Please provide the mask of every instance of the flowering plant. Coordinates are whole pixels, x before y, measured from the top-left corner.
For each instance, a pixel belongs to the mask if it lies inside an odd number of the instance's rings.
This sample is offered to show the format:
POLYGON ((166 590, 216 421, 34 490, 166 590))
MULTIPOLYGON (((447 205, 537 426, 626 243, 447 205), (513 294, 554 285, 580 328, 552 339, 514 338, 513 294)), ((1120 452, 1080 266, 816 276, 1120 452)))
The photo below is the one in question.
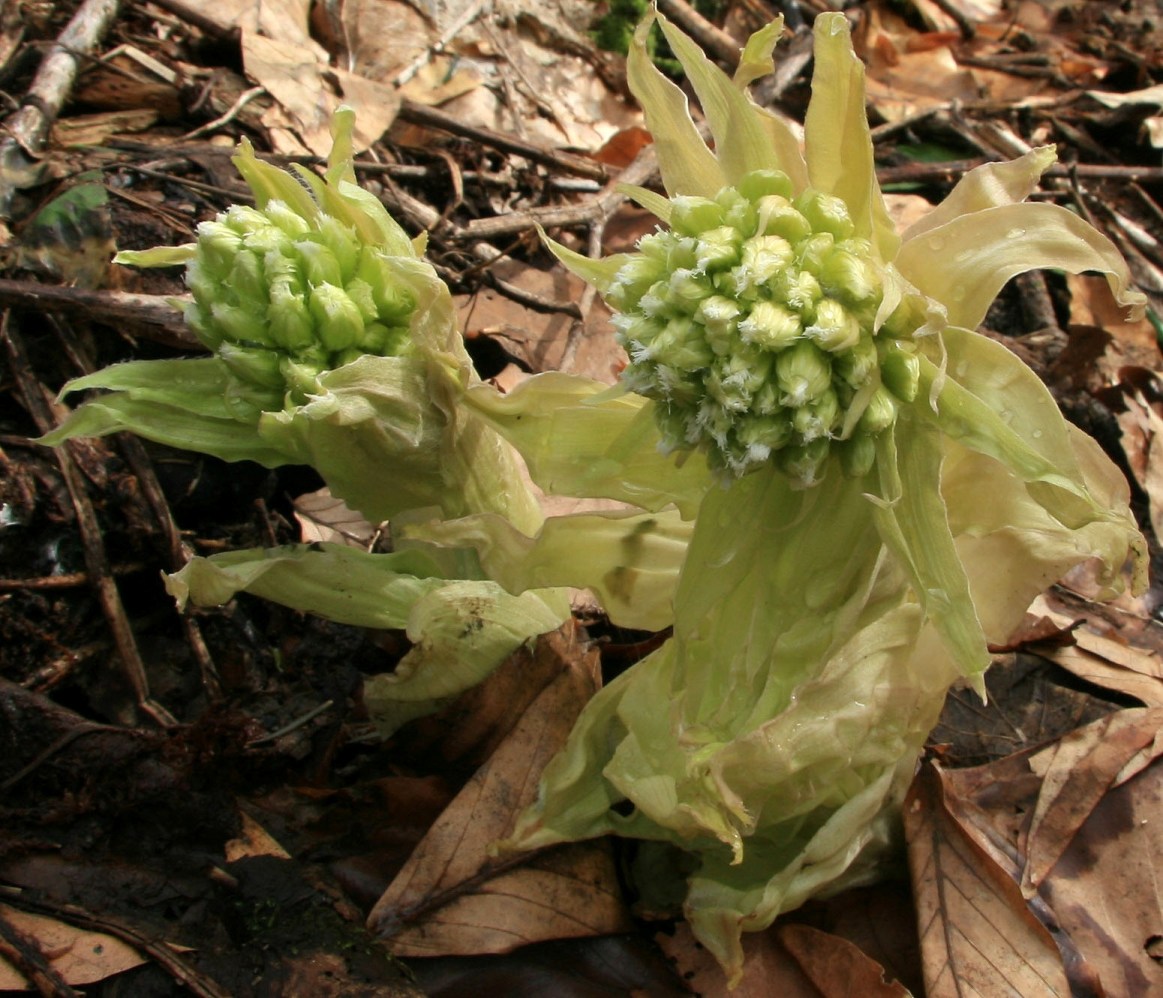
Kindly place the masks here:
MULTIPOLYGON (((1036 593, 1084 560, 1097 559, 1105 595, 1117 592, 1128 557, 1134 586, 1144 583, 1145 545, 1129 510, 1126 480, 1092 440, 1064 421, 1047 389, 1013 352, 973 331, 1008 278, 1039 266, 1104 272, 1119 302, 1138 313, 1144 302, 1111 242, 1061 206, 1024 202, 1055 155, 1050 147, 970 172, 943 203, 902 235, 895 231, 877 185, 862 74, 843 15, 827 13, 814 22, 815 66, 803 151, 782 121, 750 100, 745 86, 770 68, 780 21, 753 35, 731 80, 667 19, 653 13, 638 27, 628 59, 628 78, 653 134, 666 196, 636 188, 627 193, 667 224, 631 252, 594 261, 555 245, 558 258, 604 293, 629 359, 619 390, 555 373, 533 378, 507 397, 480 385, 466 399, 521 451, 538 483, 554 492, 621 499, 645 511, 623 517, 624 573, 588 573, 653 588, 656 607, 672 594, 673 637, 597 694, 543 777, 540 795, 506 846, 527 848, 612 832, 644 840, 638 857, 653 870, 678 855, 687 880, 685 912, 696 934, 737 980, 743 966, 739 932, 761 928, 811 895, 861 881, 889 837, 923 743, 953 682, 982 687, 991 643, 1005 640, 1036 593), (656 22, 685 70, 712 131, 714 151, 701 139, 680 89, 659 73, 646 53, 646 32, 656 22), (694 518, 676 589, 639 571, 636 551, 694 518)), ((582 575, 591 516, 525 536, 497 516, 476 516, 426 528, 428 539, 474 544, 492 577, 518 586, 531 557, 559 582, 561 538, 576 532, 569 570, 582 575)))
POLYGON ((1129 510, 1126 481, 1093 441, 1065 422, 1044 385, 1006 348, 973 331, 1007 279, 1036 266, 1105 273, 1118 300, 1134 312, 1144 306, 1114 245, 1073 214, 1052 204, 1025 203, 1054 154, 1049 148, 970 172, 939 207, 901 235, 893 228, 876 180, 860 64, 842 14, 820 14, 815 23, 815 69, 803 152, 789 127, 748 98, 747 85, 770 69, 780 21, 753 35, 731 80, 665 18, 653 13, 636 30, 627 75, 653 133, 666 195, 635 187, 628 193, 666 224, 631 252, 595 261, 554 245, 557 256, 606 295, 629 360, 619 389, 555 372, 536 376, 505 396, 475 377, 453 325, 447 291, 380 206, 351 183, 348 120, 341 117, 328 176, 297 181, 242 152, 238 164, 256 193, 256 210, 233 210, 201 232, 198 246, 137 256, 138 263, 188 262, 192 324, 216 355, 205 360, 121 365, 71 384, 113 390, 84 404, 48 441, 123 428, 225 457, 314 464, 336 493, 372 518, 398 517, 413 546, 389 556, 310 549, 199 558, 170 583, 177 593, 214 603, 242 589, 374 627, 413 613, 422 652, 430 596, 444 609, 437 676, 480 678, 501 647, 548 628, 564 614, 559 586, 591 586, 619 624, 675 631, 656 651, 600 691, 587 707, 506 846, 524 849, 613 832, 642 840, 640 863, 685 878, 685 911, 696 933, 736 980, 742 971, 741 931, 759 929, 809 896, 866 879, 894 824, 921 747, 952 683, 981 684, 990 642, 1005 640, 1036 593, 1079 563, 1095 558, 1104 595, 1117 591, 1129 559, 1133 587, 1144 583, 1146 547, 1129 510), (682 92, 650 62, 645 37, 655 21, 690 79, 714 137, 714 151, 701 139, 682 92), (504 442, 518 449, 534 480, 550 494, 621 500, 622 510, 542 518, 504 442), (542 600, 509 613, 506 592, 542 600))
MULTIPOLYGON (((421 255, 424 239, 411 240, 373 195, 356 185, 352 162, 353 111, 341 107, 332 122, 333 146, 323 178, 301 168, 295 176, 258 159, 245 140, 234 162, 254 195, 255 207, 235 205, 199 227, 195 244, 119 254, 119 262, 149 267, 184 264, 192 299, 184 305, 187 323, 211 352, 209 357, 121 363, 68 383, 62 394, 101 388, 41 442, 129 430, 155 441, 232 460, 250 459, 268 466, 307 464, 316 469, 334 493, 375 523, 433 508, 445 516, 490 510, 528 531, 539 528, 542 513, 509 446, 481 419, 459 403, 465 388, 479 381, 458 331, 449 290, 421 255)), ((479 681, 526 639, 555 628, 570 614, 567 594, 545 589, 513 595, 483 576, 473 553, 412 549, 377 555, 333 543, 233 552, 192 560, 166 582, 179 604, 220 605, 242 590, 348 624, 406 630, 416 645, 393 672, 370 679, 364 696, 384 732, 479 681)))

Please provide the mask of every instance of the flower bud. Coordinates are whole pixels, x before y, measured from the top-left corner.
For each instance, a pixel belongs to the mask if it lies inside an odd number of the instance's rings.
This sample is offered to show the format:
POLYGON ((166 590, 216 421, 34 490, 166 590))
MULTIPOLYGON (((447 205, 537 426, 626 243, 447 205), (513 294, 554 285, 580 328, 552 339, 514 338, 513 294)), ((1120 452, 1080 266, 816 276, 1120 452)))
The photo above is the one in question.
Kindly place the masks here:
POLYGON ((759 301, 752 308, 748 316, 738 324, 739 335, 743 341, 773 351, 778 351, 789 345, 803 334, 804 330, 798 315, 780 304, 770 301, 759 301))
POLYGON ((294 352, 300 351, 314 342, 314 332, 311 317, 305 296, 295 291, 288 281, 283 280, 272 285, 270 291, 270 303, 268 309, 268 330, 271 341, 282 349, 294 352))
POLYGON ((197 226, 198 240, 198 261, 204 271, 208 269, 219 276, 228 273, 232 265, 234 257, 242 247, 242 236, 234 229, 223 222, 215 220, 201 223, 197 226))
POLYGON ((665 276, 663 265, 658 261, 640 253, 631 256, 619 270, 606 296, 611 305, 620 310, 625 311, 637 305, 640 298, 650 287, 665 276))
POLYGON ((760 416, 753 415, 739 421, 735 434, 736 442, 746 450, 748 457, 753 464, 758 464, 767 460, 770 455, 788 445, 792 441, 793 429, 790 421, 782 411, 779 415, 760 416))
POLYGON ((862 477, 872 470, 876 459, 876 446, 874 438, 864 433, 857 433, 851 438, 838 444, 838 448, 843 470, 848 477, 855 478, 862 477))
POLYGON ((881 376, 884 386, 903 402, 912 402, 916 397, 919 388, 920 372, 920 359, 915 353, 905 350, 894 342, 885 348, 881 360, 881 376))
POLYGON ((818 398, 806 405, 793 411, 792 425, 801 443, 809 443, 817 439, 830 437, 837 428, 843 415, 839 403, 836 392, 829 387, 818 398))
POLYGON ((797 408, 819 397, 828 389, 831 379, 831 365, 826 354, 810 342, 800 341, 776 356, 776 373, 778 383, 783 393, 781 404, 797 408))
POLYGON ((706 231, 723 224, 724 214, 723 210, 715 201, 702 197, 688 195, 672 198, 672 212, 670 223, 674 231, 689 236, 697 236, 706 231))
POLYGON ((360 254, 360 244, 351 228, 332 216, 322 215, 318 222, 319 239, 334 257, 339 267, 342 279, 341 283, 346 283, 355 273, 360 254))
POLYGON ((795 255, 792 245, 783 237, 772 235, 761 235, 749 239, 743 243, 740 266, 746 270, 753 285, 766 285, 775 275, 789 266, 793 260, 795 255))
POLYGON ((385 320, 395 323, 403 321, 413 313, 417 304, 412 295, 395 280, 382 250, 372 246, 363 246, 356 270, 356 276, 368 284, 372 289, 378 315, 385 320))
POLYGON ((852 236, 854 229, 846 204, 841 198, 810 189, 801 194, 794 202, 795 207, 807 218, 814 232, 825 232, 830 234, 838 241, 846 239, 852 236))
POLYGON ((861 337, 861 330, 858 322, 840 303, 830 298, 825 298, 816 305, 814 322, 804 328, 804 335, 813 341, 822 349, 835 353, 849 350, 858 343, 861 337))
POLYGON ((273 199, 268 201, 262 210, 267 219, 271 223, 292 240, 299 238, 310 231, 310 225, 307 220, 290 208, 284 201, 273 199))
POLYGON ((722 295, 713 295, 704 299, 696 310, 694 318, 703 324, 707 331, 719 340, 735 332, 737 318, 741 312, 739 304, 735 301, 722 295))
POLYGON ((879 285, 871 271, 871 264, 867 257, 838 246, 823 259, 818 274, 820 283, 827 292, 838 296, 847 301, 857 303, 867 301, 879 291, 879 285))
POLYGON ((867 406, 860 418, 858 425, 859 431, 873 436, 887 429, 895 422, 897 411, 897 404, 890 392, 882 386, 878 386, 870 398, 867 406))
POLYGON ((277 389, 282 387, 284 383, 279 367, 280 353, 254 346, 242 346, 231 343, 223 343, 218 351, 218 355, 234 375, 243 381, 267 388, 277 389))
POLYGON ((279 362, 279 372, 293 404, 300 405, 306 402, 308 396, 319 393, 318 377, 326 370, 325 363, 305 357, 294 357, 283 355, 279 362))
POLYGON ((769 169, 762 169, 750 172, 741 179, 736 188, 741 195, 749 201, 756 202, 765 197, 772 196, 779 196, 786 199, 792 196, 792 184, 787 174, 782 171, 769 169))
POLYGON ((339 263, 330 249, 318 242, 308 239, 294 242, 295 251, 299 254, 306 277, 312 288, 326 284, 342 286, 343 276, 339 263))
POLYGON ((668 282, 668 289, 666 299, 670 304, 686 313, 692 313, 698 308, 699 304, 711 294, 711 286, 707 278, 694 269, 680 268, 672 273, 668 282))
POLYGON ((346 350, 358 344, 363 332, 364 320, 359 308, 341 287, 324 282, 311 290, 309 301, 309 310, 315 322, 318 339, 328 351, 334 352, 346 350))
POLYGON ((211 320, 216 327, 223 341, 246 344, 266 344, 270 342, 266 327, 265 317, 258 309, 229 304, 224 301, 212 302, 209 311, 211 320))
POLYGON ((735 188, 726 187, 716 196, 716 202, 723 208, 723 216, 722 223, 738 230, 743 238, 747 238, 755 234, 757 222, 757 211, 752 201, 740 194, 735 188))
POLYGON ((761 234, 778 235, 793 243, 797 243, 811 234, 811 225, 803 215, 797 211, 787 198, 776 195, 771 195, 760 199, 757 203, 757 232, 761 234))
POLYGON ((367 282, 360 278, 354 278, 346 283, 344 290, 360 310, 361 315, 366 323, 373 322, 379 316, 373 289, 367 282))
POLYGON ((801 488, 808 488, 816 484, 822 479, 830 449, 830 445, 827 439, 821 438, 803 445, 787 446, 778 452, 777 459, 779 466, 795 485, 801 488))
POLYGON ((259 209, 246 205, 232 205, 218 219, 238 234, 244 236, 267 227, 268 223, 266 217, 259 209))
POLYGON ((878 357, 877 348, 870 334, 863 331, 858 341, 852 347, 836 356, 834 363, 834 370, 846 384, 857 390, 870 381, 878 366, 878 357))
POLYGON ((739 261, 740 249, 740 235, 737 229, 729 226, 721 226, 702 232, 696 246, 696 264, 699 271, 708 272, 721 270, 735 265, 739 261))
POLYGON ((195 301, 189 302, 185 307, 183 313, 183 320, 195 334, 202 343, 212 350, 216 350, 223 341, 223 333, 214 324, 212 319, 207 310, 199 304, 195 295, 195 301))
POLYGON ((776 297, 786 303, 788 307, 800 313, 812 313, 823 294, 821 287, 815 276, 807 271, 788 268, 777 275, 772 285, 772 290, 776 297))
POLYGON ((714 358, 713 352, 693 320, 685 316, 680 316, 669 320, 651 345, 652 357, 660 364, 664 364, 681 371, 692 371, 707 367, 714 358))
POLYGON ((242 301, 258 304, 268 297, 268 289, 264 278, 262 263, 256 254, 245 249, 236 254, 225 283, 227 287, 242 301))
POLYGON ((796 261, 800 268, 818 277, 824 262, 830 255, 835 244, 835 237, 830 232, 816 232, 796 245, 796 261))

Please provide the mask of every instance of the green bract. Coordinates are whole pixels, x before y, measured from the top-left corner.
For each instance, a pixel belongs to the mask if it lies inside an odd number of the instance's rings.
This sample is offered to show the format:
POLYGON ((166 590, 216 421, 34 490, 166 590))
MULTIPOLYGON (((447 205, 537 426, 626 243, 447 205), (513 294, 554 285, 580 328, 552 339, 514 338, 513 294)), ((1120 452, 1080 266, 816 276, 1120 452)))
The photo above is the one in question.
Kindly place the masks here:
MULTIPOLYGON (((266 465, 305 464, 316 468, 333 493, 374 522, 410 516, 494 514, 526 531, 536 531, 543 518, 510 447, 485 421, 461 404, 464 391, 479 381, 457 331, 450 291, 418 253, 424 240, 411 241, 376 198, 356 185, 352 161, 353 112, 342 108, 333 121, 334 146, 323 178, 301 168, 294 176, 259 160, 246 141, 234 161, 254 194, 255 207, 235 205, 200 227, 195 245, 119 254, 119 261, 144 266, 184 265, 192 296, 185 317, 212 357, 123 363, 69 383, 64 393, 101 389, 42 442, 128 430, 169 445, 266 465)), ((475 552, 410 551, 378 554, 324 545, 267 551, 242 551, 195 559, 167 582, 181 604, 215 605, 243 590, 339 621, 371 627, 406 628, 416 645, 396 674, 371 681, 367 698, 374 718, 385 731, 480 680, 523 641, 558 626, 570 613, 565 591, 545 589, 514 596, 484 576, 475 552)))
POLYGON ((99 388, 110 392, 86 402, 43 442, 55 444, 71 436, 103 434, 128 429, 157 441, 233 460, 250 459, 266 465, 309 464, 317 469, 335 494, 375 522, 415 508, 435 507, 450 517, 476 511, 498 511, 526 529, 536 529, 541 513, 522 480, 509 448, 480 420, 459 406, 464 389, 479 380, 462 343, 447 287, 417 252, 425 240, 411 241, 376 198, 356 185, 352 157, 353 111, 341 107, 332 124, 334 143, 324 178, 299 167, 295 176, 260 160, 245 140, 234 162, 254 193, 255 207, 235 205, 200 227, 195 245, 119 254, 118 261, 141 266, 184 265, 193 300, 185 307, 186 320, 214 355, 210 358, 121 364, 69 383, 63 393, 99 388))
MULTIPOLYGON (((1092 440, 1066 423, 1042 382, 1005 347, 973 331, 1008 278, 1036 266, 1105 273, 1119 302, 1139 312, 1143 304, 1114 245, 1075 215, 1053 204, 1023 203, 1054 156, 1051 148, 973 171, 924 220, 898 235, 877 186, 862 74, 843 15, 828 13, 814 22, 815 66, 803 153, 787 125, 749 99, 745 86, 770 69, 779 21, 753 36, 730 80, 684 35, 657 13, 640 25, 628 58, 628 79, 652 130, 667 198, 639 188, 627 191, 663 223, 632 252, 594 261, 554 244, 557 256, 605 295, 630 358, 620 389, 558 374, 535 377, 506 397, 483 385, 470 389, 465 400, 520 450, 536 482, 550 492, 617 499, 641 509, 607 521, 598 552, 620 551, 626 566, 641 552, 664 553, 681 520, 694 522, 674 589, 646 573, 621 573, 647 590, 656 609, 672 594, 674 636, 594 697, 506 846, 528 848, 613 832, 639 838, 646 890, 658 886, 660 869, 687 870, 685 912, 696 934, 736 980, 742 969, 741 931, 759 929, 812 894, 868 879, 893 832, 918 754, 953 682, 981 686, 991 642, 1005 642, 1035 595, 1078 563, 1095 558, 1104 596, 1119 590, 1126 561, 1135 587, 1145 582, 1145 545, 1129 510, 1126 480, 1092 440), (657 21, 703 106, 715 150, 701 139, 682 93, 647 58, 646 33, 657 21)), ((586 526, 551 521, 521 539, 494 517, 478 516, 428 528, 431 541, 473 543, 491 576, 514 588, 542 579, 593 585, 617 606, 609 575, 587 562, 586 526)))
POLYGON ((907 318, 877 322, 884 294, 881 273, 867 240, 857 238, 845 202, 809 188, 794 197, 790 177, 778 170, 759 170, 720 190, 714 199, 682 194, 668 202, 669 229, 644 238, 617 270, 605 293, 618 312, 614 324, 631 360, 621 378, 628 388, 654 400, 664 449, 703 449, 713 469, 738 476, 772 459, 801 484, 811 485, 833 449, 841 454, 848 474, 867 472, 874 455, 873 439, 893 424, 898 404, 916 399, 919 363, 907 318))

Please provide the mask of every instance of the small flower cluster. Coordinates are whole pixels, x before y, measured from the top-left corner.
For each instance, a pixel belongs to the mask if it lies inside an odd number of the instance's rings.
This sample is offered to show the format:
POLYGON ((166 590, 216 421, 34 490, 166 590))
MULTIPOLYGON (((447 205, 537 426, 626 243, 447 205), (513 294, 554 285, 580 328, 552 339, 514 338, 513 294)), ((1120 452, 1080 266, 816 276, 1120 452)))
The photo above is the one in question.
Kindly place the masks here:
POLYGON ((416 305, 410 293, 392 280, 380 247, 366 244, 352 227, 322 210, 306 217, 281 200, 269 200, 261 209, 236 205, 199 227, 195 255, 187 266, 186 280, 194 299, 185 313, 188 324, 244 385, 258 390, 247 395, 264 409, 302 404, 313 389, 318 375, 366 354, 391 357, 406 351, 409 341, 408 321, 416 305))
POLYGON ((797 483, 813 485, 833 448, 838 450, 847 474, 863 475, 873 466, 875 437, 893 424, 900 401, 912 401, 917 391, 919 364, 912 344, 892 317, 880 331, 874 327, 883 296, 879 268, 866 241, 856 237, 846 204, 839 198, 809 189, 794 197, 789 177, 777 170, 759 170, 714 197, 678 196, 671 199, 670 228, 645 236, 614 278, 606 298, 619 313, 614 321, 630 359, 622 380, 634 391, 654 399, 664 446, 674 449, 704 448, 713 469, 737 477, 773 459, 797 483))

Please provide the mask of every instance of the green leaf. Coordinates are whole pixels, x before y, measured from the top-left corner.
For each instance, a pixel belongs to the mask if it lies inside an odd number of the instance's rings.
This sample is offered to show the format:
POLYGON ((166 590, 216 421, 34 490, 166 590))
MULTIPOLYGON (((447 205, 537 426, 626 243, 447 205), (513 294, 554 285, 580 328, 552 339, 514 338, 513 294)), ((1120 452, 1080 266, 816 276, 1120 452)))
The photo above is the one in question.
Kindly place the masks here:
POLYGON ((647 48, 647 38, 655 15, 644 19, 635 31, 627 58, 627 78, 631 91, 642 106, 647 127, 652 134, 664 186, 670 195, 698 195, 713 198, 726 183, 722 168, 700 135, 690 115, 686 98, 681 89, 663 75, 651 61, 647 48))
POLYGON ((618 184, 617 190, 635 203, 649 211, 665 223, 670 224, 674 206, 672 201, 666 196, 636 185, 618 184))
MULTIPOLYGON (((720 186, 737 184, 746 174, 756 170, 781 168, 767 130, 761 123, 754 104, 743 91, 706 57, 701 48, 660 14, 658 21, 669 44, 682 65, 697 95, 715 140, 715 153, 724 179, 720 186)), ((676 191, 666 184, 671 193, 706 193, 690 191, 676 191)))
POLYGON ((424 550, 410 549, 390 554, 372 554, 343 545, 317 544, 263 550, 229 552, 207 558, 196 558, 167 580, 167 588, 180 604, 218 605, 243 592, 344 623, 373 628, 405 629, 413 645, 392 673, 371 677, 365 685, 364 701, 385 738, 401 721, 436 710, 440 702, 478 683, 527 640, 557 627, 569 614, 568 601, 559 593, 511 595, 491 581, 447 580, 441 575, 455 563, 424 550), (402 713, 397 706, 409 704, 402 713))
POLYGON ((880 535, 908 573, 922 610, 943 639, 962 676, 978 677, 992 661, 970 591, 969 581, 956 549, 942 493, 932 486, 939 481, 943 457, 940 435, 934 423, 914 418, 907 409, 901 412, 892 433, 883 434, 879 442, 877 466, 880 479, 880 498, 875 515, 880 535))
POLYGON ((612 255, 597 259, 586 256, 568 248, 552 239, 538 225, 538 231, 544 244, 569 271, 604 294, 608 291, 622 265, 631 258, 631 254, 625 253, 612 255))
POLYGON ((1131 287, 1131 277, 1125 261, 1111 241, 1079 217, 1057 205, 1045 203, 999 204, 955 217, 904 242, 895 261, 900 273, 923 293, 947 307, 949 325, 976 328, 1001 289, 1011 277, 1036 269, 1053 268, 1076 274, 1095 270, 1104 274, 1118 303, 1128 309, 1129 318, 1141 316, 1147 298, 1131 287))
POLYGON ((961 179, 945 199, 905 231, 902 238, 907 241, 963 215, 993 207, 1021 202, 1037 188, 1041 176, 1056 159, 1055 146, 1041 146, 1014 160, 985 164, 970 171, 961 179))
POLYGON ((565 586, 590 588, 597 595, 611 621, 618 626, 658 631, 674 622, 673 597, 692 527, 673 510, 646 514, 630 510, 619 510, 549 517, 535 536, 524 535, 501 516, 485 515, 427 524, 406 530, 405 535, 448 546, 471 546, 477 552, 484 572, 511 592, 517 593, 532 589, 565 586))
POLYGON ((841 13, 826 13, 817 17, 814 24, 814 44, 815 66, 812 79, 812 94, 805 121, 805 142, 808 170, 812 186, 822 192, 840 197, 847 205, 859 237, 870 239, 883 261, 893 260, 899 240, 876 181, 874 156, 865 103, 864 67, 853 51, 847 18, 841 13))
POLYGON ((551 371, 528 379, 504 396, 488 385, 475 386, 464 399, 520 452, 534 481, 545 491, 558 495, 610 498, 654 512, 673 503, 686 518, 692 516, 712 482, 703 456, 691 453, 684 462, 658 452, 659 436, 653 413, 653 404, 640 396, 611 389, 597 381, 551 371))

